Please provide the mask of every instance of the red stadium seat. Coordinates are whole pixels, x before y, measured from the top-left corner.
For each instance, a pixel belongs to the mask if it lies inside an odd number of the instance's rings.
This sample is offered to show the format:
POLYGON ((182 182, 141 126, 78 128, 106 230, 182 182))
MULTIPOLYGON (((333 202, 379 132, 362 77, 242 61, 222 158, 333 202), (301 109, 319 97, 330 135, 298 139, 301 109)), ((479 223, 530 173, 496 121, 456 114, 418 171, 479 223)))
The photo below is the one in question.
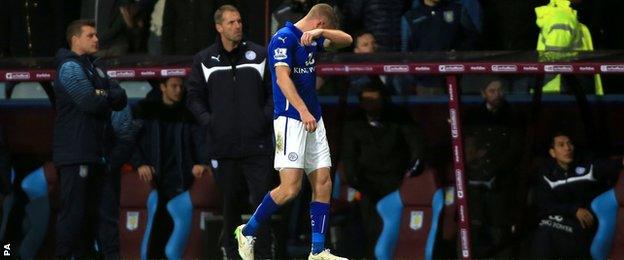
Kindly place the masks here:
POLYGON ((353 203, 360 201, 362 196, 360 192, 350 187, 345 178, 342 176, 344 172, 344 165, 341 161, 336 167, 336 168, 333 180, 332 195, 331 207, 332 215, 337 213, 349 211, 353 203))
POLYGON ((433 208, 432 199, 439 188, 436 176, 436 171, 431 168, 427 168, 421 175, 414 177, 409 177, 404 180, 399 190, 400 195, 403 205, 399 235, 395 252, 394 258, 413 259, 424 259, 429 235, 433 222, 433 208))
POLYGON ((44 170, 44 174, 47 182, 49 202, 50 204, 50 215, 48 227, 45 238, 37 255, 37 258, 50 258, 54 257, 55 243, 54 234, 55 232, 56 216, 58 209, 58 201, 59 191, 58 174, 56 169, 52 162, 46 162, 43 166, 44 170))
POLYGON ((142 241, 147 225, 147 202, 149 194, 152 188, 151 185, 141 180, 136 172, 122 171, 121 175, 120 206, 120 219, 119 223, 120 243, 120 257, 126 259, 139 259, 141 255, 141 247, 142 241))
POLYGON ((444 205, 442 214, 440 218, 440 231, 442 234, 442 239, 447 241, 451 241, 455 239, 457 234, 457 218, 456 220, 457 212, 457 208, 455 197, 455 188, 451 186, 452 187, 444 187, 444 205))
POLYGON ((190 194, 193 205, 193 216, 190 236, 183 257, 185 259, 210 258, 214 258, 216 253, 218 253, 218 239, 220 232, 220 225, 218 230, 208 230, 218 227, 210 224, 210 220, 219 219, 220 211, 220 197, 215 185, 212 171, 209 171, 208 174, 198 179, 196 178, 190 190, 190 194))

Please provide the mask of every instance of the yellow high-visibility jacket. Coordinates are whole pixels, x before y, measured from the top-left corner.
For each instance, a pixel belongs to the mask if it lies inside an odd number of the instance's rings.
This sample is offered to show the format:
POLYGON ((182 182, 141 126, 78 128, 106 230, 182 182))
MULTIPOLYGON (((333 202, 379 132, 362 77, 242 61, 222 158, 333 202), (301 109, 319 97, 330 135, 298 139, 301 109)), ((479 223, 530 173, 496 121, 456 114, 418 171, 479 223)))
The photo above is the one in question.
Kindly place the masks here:
MULTIPOLYGON (((550 0, 549 4, 535 8, 537 18, 536 23, 540 30, 537 46, 537 51, 589 51, 593 50, 593 45, 590 32, 586 26, 578 21, 577 16, 577 11, 571 8, 569 0, 550 0)), ((543 86, 543 92, 548 93, 559 93, 561 86, 561 75, 558 74, 543 86)), ((594 78, 595 88, 596 95, 604 95, 600 75, 596 74, 594 78)), ((557 54, 551 54, 550 57, 556 59, 557 54)))

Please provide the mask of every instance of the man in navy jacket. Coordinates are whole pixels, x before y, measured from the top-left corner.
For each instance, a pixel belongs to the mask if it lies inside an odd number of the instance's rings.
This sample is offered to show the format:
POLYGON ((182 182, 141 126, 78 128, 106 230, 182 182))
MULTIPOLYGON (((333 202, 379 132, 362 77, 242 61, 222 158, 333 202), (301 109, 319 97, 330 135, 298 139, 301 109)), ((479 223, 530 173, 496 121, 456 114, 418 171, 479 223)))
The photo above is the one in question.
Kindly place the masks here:
POLYGON ((111 123, 111 112, 123 109, 127 102, 125 91, 107 77, 105 73, 94 64, 93 54, 98 51, 98 41, 94 22, 85 20, 76 20, 68 26, 66 38, 72 50, 61 49, 57 52, 56 59, 58 71, 54 86, 56 97, 56 114, 53 143, 53 159, 59 173, 60 187, 60 209, 58 215, 56 229, 56 257, 83 257, 93 245, 93 236, 96 232, 101 245, 101 251, 108 257, 118 257, 119 241, 117 232, 103 222, 105 211, 99 209, 101 205, 107 205, 115 191, 114 182, 105 180, 111 176, 108 172, 107 160, 109 144, 113 139, 113 129, 111 123))

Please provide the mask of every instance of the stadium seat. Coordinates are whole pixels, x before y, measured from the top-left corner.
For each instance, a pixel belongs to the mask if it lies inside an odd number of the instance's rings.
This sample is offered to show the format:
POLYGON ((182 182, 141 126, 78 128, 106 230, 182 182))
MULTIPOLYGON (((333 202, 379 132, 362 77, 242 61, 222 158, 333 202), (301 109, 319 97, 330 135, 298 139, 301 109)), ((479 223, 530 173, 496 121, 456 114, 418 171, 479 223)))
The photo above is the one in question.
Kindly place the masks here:
POLYGON ((11 99, 48 99, 48 96, 43 87, 39 83, 35 82, 23 82, 17 84, 13 89, 11 96, 11 99))
POLYGON ((46 162, 43 166, 48 188, 48 197, 50 212, 50 218, 46 235, 42 245, 37 255, 37 258, 51 258, 54 256, 55 242, 55 228, 57 216, 59 202, 59 177, 56 168, 52 162, 46 162))
POLYGON ((208 174, 200 178, 196 178, 189 192, 190 197, 193 207, 191 230, 186 248, 184 252, 184 259, 209 258, 215 258, 219 253, 218 240, 221 228, 220 196, 216 187, 212 171, 208 171, 208 174))
POLYGON ((158 197, 156 191, 152 191, 151 185, 141 180, 136 172, 122 171, 121 176, 120 205, 120 219, 119 223, 120 245, 120 257, 126 259, 136 259, 147 255, 147 248, 142 248, 144 235, 148 229, 148 210, 152 215, 155 213, 158 197))
POLYGON ((143 232, 143 236, 140 247, 141 251, 141 259, 144 260, 148 259, 149 242, 152 230, 154 225, 153 224, 157 208, 158 208, 158 191, 154 189, 150 191, 148 196, 146 205, 147 207, 146 215, 147 218, 145 222, 146 226, 145 227, 145 232, 143 232))
POLYGON ((25 228, 24 236, 20 244, 19 253, 20 257, 26 259, 32 259, 36 256, 45 238, 50 217, 50 213, 47 182, 44 173, 43 166, 28 175, 23 180, 21 186, 23 190, 27 195, 29 201, 25 206, 25 216, 23 225, 25 228))
POLYGON ((41 250, 42 248, 49 249, 53 242, 55 215, 50 202, 54 197, 49 193, 57 184, 57 176, 56 171, 52 163, 48 162, 28 175, 22 180, 21 187, 26 194, 29 201, 25 206, 24 235, 20 244, 19 252, 19 256, 24 259, 32 259, 36 257, 52 257, 54 253, 50 250, 41 250))
POLYGON ((451 241, 455 239, 457 234, 457 222, 456 218, 457 208, 455 197, 455 189, 452 185, 451 187, 444 187, 444 205, 441 218, 440 216, 440 231, 442 234, 442 239, 447 241, 451 241))
POLYGON ((58 191, 59 183, 58 181, 59 177, 56 168, 52 162, 46 162, 43 166, 45 178, 46 178, 48 190, 48 196, 51 197, 51 202, 54 209, 55 203, 58 199, 58 191))
POLYGON ((375 247, 375 255, 377 259, 384 260, 394 259, 393 258, 399 234, 401 218, 403 207, 399 193, 398 190, 387 195, 377 203, 377 210, 383 222, 383 228, 375 247))
POLYGON ((352 203, 360 201, 362 196, 360 192, 353 188, 348 185, 342 177, 342 172, 344 172, 344 165, 342 162, 337 165, 332 182, 331 210, 333 215, 336 212, 341 212, 348 211, 352 203))
POLYGON ((444 204, 444 189, 438 188, 435 176, 436 172, 429 168, 418 176, 405 179, 398 191, 388 195, 378 202, 377 209, 383 221, 384 225, 375 249, 377 259, 393 259, 397 258, 410 259, 432 259, 438 227, 439 218, 444 204))
POLYGON ((43 167, 41 167, 26 176, 23 180, 21 186, 23 190, 26 194, 29 200, 31 201, 44 196, 47 196, 48 190, 46 178, 43 167))
POLYGON ((6 84, 4 82, 0 82, 0 99, 6 99, 6 84))
POLYGON ((591 204, 592 209, 597 216, 598 226, 596 233, 591 246, 591 252, 593 259, 619 259, 624 257, 624 172, 622 172, 615 187, 596 197, 591 204))
POLYGON ((617 215, 615 231, 615 235, 611 252, 610 257, 612 259, 624 259, 624 172, 620 174, 619 179, 614 189, 616 198, 618 202, 618 211, 617 215))
POLYGON ((120 82, 120 86, 125 90, 128 98, 145 98, 148 92, 152 90, 152 86, 146 81, 122 81, 124 82, 120 82))
POLYGON ((193 207, 190 196, 190 191, 183 192, 170 200, 167 204, 167 209, 173 221, 173 229, 165 248, 165 252, 167 259, 180 259, 186 248, 192 226, 193 207))

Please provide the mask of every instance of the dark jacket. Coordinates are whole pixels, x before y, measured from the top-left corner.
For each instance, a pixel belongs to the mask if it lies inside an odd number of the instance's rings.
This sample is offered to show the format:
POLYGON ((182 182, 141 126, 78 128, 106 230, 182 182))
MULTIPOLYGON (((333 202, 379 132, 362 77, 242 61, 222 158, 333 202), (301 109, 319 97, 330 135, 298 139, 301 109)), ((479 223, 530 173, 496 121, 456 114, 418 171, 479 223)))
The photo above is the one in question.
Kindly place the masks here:
POLYGON ((111 112, 120 110, 125 107, 127 100, 125 92, 118 84, 110 80, 103 71, 95 66, 93 57, 85 55, 79 56, 66 49, 61 49, 57 52, 56 61, 58 71, 54 86, 56 98, 56 114, 53 141, 53 159, 56 166, 89 163, 105 163, 105 158, 107 154, 107 145, 112 139, 111 112))
POLYGON ((162 54, 171 55, 193 55, 212 42, 217 34, 214 23, 213 14, 219 6, 215 1, 195 0, 176 0, 174 1, 166 1, 163 17, 161 43, 162 45, 162 54))
POLYGON ((608 187, 614 183, 617 176, 622 167, 621 160, 616 161, 604 160, 578 163, 574 163, 566 170, 560 167, 554 160, 550 160, 540 169, 538 177, 535 181, 534 188, 534 197, 538 212, 541 227, 557 228, 561 225, 552 225, 546 224, 555 221, 571 228, 572 233, 582 230, 579 222, 576 218, 576 211, 580 208, 584 208, 590 210, 590 204, 595 197, 608 189, 608 187))
POLYGON ((379 46, 379 51, 399 51, 401 42, 401 33, 399 29, 401 24, 401 16, 410 4, 411 1, 403 0, 348 0, 344 5, 345 21, 353 23, 345 26, 352 28, 362 28, 370 32, 374 35, 379 46))
POLYGON ((422 154, 424 150, 424 144, 423 135, 419 128, 412 122, 408 114, 401 111, 397 108, 391 108, 384 111, 381 116, 379 122, 376 126, 371 125, 363 112, 356 114, 352 119, 348 121, 344 129, 342 157, 345 168, 345 173, 350 185, 367 195, 377 199, 395 190, 399 187, 404 175, 417 159, 422 159, 422 154))
POLYGON ((211 158, 241 157, 253 155, 269 154, 273 153, 272 138, 272 123, 273 113, 272 88, 266 64, 266 53, 265 48, 251 42, 241 42, 238 48, 229 54, 222 48, 221 40, 195 55, 192 70, 184 84, 188 95, 187 106, 201 125, 208 126, 208 147, 211 158))
POLYGON ((461 50, 473 50, 476 46, 478 31, 464 8, 459 3, 444 0, 432 8, 423 4, 415 8, 406 12, 403 16, 403 20, 401 25, 402 51, 434 51, 461 50))
POLYGON ((522 120, 513 110, 507 101, 503 101, 500 108, 495 112, 488 110, 485 102, 475 110, 469 110, 463 122, 465 126, 464 132, 466 137, 466 153, 481 150, 484 154, 480 157, 475 157, 473 161, 467 162, 466 168, 468 181, 489 182, 495 177, 496 184, 508 183, 515 174, 518 158, 521 153, 521 147, 522 133, 521 135, 522 120))
POLYGON ((148 165, 154 167, 156 174, 156 185, 170 196, 188 189, 193 184, 192 167, 197 164, 207 164, 207 158, 205 150, 205 131, 196 124, 192 116, 182 103, 171 106, 165 105, 161 100, 160 95, 152 95, 137 104, 133 110, 133 116, 136 123, 140 128, 137 134, 135 150, 131 162, 135 169, 142 165, 148 165), (177 172, 173 173, 166 172, 162 169, 164 156, 173 155, 177 166, 177 172), (172 124, 174 140, 170 140, 174 145, 166 147, 163 139, 168 137, 161 135, 164 124, 172 124))

